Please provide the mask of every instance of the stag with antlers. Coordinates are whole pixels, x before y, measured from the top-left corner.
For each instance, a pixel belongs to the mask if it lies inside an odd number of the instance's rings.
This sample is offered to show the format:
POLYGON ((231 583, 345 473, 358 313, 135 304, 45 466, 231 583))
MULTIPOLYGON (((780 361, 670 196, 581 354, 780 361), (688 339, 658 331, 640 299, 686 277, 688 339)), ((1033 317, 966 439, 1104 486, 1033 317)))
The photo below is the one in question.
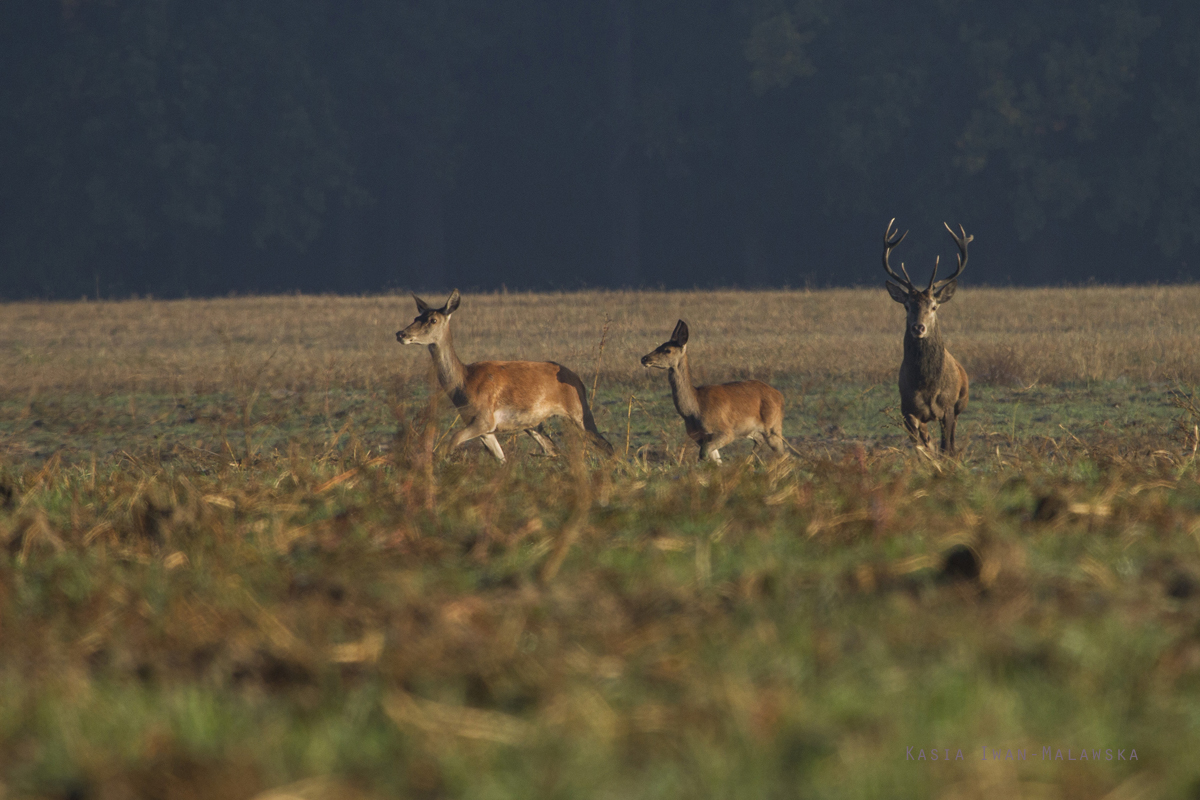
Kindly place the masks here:
POLYGON ((937 259, 928 287, 923 290, 915 288, 902 262, 903 277, 892 270, 889 263, 890 252, 907 236, 907 231, 893 233, 894 218, 885 230, 883 264, 886 274, 897 283, 886 281, 888 292, 895 301, 904 305, 907 313, 903 360, 899 374, 901 409, 906 429, 918 444, 929 449, 931 440, 926 424, 935 420, 941 421, 941 450, 952 457, 956 454, 955 441, 956 418, 966 409, 968 401, 968 377, 965 370, 945 348, 936 314, 939 307, 951 299, 957 286, 957 280, 966 265, 968 244, 973 240, 960 225, 960 234, 956 235, 949 225, 944 224, 958 246, 957 268, 952 276, 936 282, 938 263, 937 259))

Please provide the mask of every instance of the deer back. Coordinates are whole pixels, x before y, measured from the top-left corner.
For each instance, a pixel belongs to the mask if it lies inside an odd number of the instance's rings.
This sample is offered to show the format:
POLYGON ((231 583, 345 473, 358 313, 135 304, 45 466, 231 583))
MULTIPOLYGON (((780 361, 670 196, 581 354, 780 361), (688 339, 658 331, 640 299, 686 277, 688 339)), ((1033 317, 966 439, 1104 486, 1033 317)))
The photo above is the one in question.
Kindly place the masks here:
POLYGON ((464 399, 474 409, 502 416, 541 421, 551 416, 564 416, 577 417, 582 411, 583 384, 576 374, 562 365, 552 362, 512 361, 482 361, 467 365, 463 389, 464 399))
POLYGON ((779 391, 758 380, 743 381, 702 386, 696 388, 700 408, 701 420, 705 429, 740 431, 777 428, 782 425, 783 411, 783 396, 779 391))

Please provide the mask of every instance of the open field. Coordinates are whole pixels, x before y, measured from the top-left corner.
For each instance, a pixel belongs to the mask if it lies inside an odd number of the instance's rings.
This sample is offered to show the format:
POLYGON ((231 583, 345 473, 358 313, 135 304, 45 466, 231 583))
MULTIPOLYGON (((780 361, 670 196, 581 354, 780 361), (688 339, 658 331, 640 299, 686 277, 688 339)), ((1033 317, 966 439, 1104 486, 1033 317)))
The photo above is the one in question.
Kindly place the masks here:
POLYGON ((618 458, 585 457, 565 430, 566 457, 544 460, 525 437, 502 441, 511 461, 501 468, 475 442, 455 456, 424 457, 453 428, 454 411, 427 391, 429 356, 393 338, 415 313, 409 297, 296 297, 4 305, 0 333, 0 797, 691 798, 699 797, 998 798, 1195 797, 1200 785, 1200 485, 1196 454, 1200 407, 1200 288, 964 289, 941 314, 951 348, 972 375, 972 403, 959 423, 960 464, 915 454, 899 429, 895 383, 904 313, 881 290, 466 296, 453 324, 463 358, 554 358, 596 385, 596 418, 618 458), (698 465, 661 374, 644 374, 636 359, 666 339, 678 316, 691 323, 693 372, 705 382, 758 376, 785 392, 785 434, 800 456, 766 464, 744 443, 725 451, 726 467, 698 465))
MULTIPOLYGON (((409 296, 358 298, 302 296, 204 300, 8 304, 0 321, 0 367, 5 395, 51 391, 214 392, 250 377, 263 388, 322 389, 370 388, 423 379, 427 364, 419 353, 399 350, 392 334, 415 316, 409 296)), ((455 320, 456 340, 465 360, 515 358, 558 360, 591 379, 607 314, 611 322, 600 374, 606 379, 645 385, 637 358, 668 337, 677 318, 685 317, 692 327, 694 370, 701 381, 717 381, 746 376, 861 383, 893 382, 902 350, 903 314, 880 287, 863 290, 752 292, 597 292, 550 295, 519 294, 467 295, 455 320)), ((1195 309, 1200 306, 1200 285, 1192 286, 1040 290, 965 288, 946 308, 941 322, 954 350, 976 377, 1007 385, 1068 382, 1200 380, 1195 309)))

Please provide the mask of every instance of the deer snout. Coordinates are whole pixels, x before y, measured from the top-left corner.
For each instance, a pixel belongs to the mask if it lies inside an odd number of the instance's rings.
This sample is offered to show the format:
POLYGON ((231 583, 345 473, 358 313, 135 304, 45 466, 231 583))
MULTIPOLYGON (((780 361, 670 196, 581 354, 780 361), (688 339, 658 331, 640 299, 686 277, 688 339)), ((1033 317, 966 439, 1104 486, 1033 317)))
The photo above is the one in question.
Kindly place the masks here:
POLYGON ((403 330, 396 332, 396 337, 397 341, 401 343, 405 343, 404 331, 403 330))
POLYGON ((912 326, 913 335, 918 338, 921 338, 925 336, 927 332, 927 326, 922 323, 917 323, 912 326))

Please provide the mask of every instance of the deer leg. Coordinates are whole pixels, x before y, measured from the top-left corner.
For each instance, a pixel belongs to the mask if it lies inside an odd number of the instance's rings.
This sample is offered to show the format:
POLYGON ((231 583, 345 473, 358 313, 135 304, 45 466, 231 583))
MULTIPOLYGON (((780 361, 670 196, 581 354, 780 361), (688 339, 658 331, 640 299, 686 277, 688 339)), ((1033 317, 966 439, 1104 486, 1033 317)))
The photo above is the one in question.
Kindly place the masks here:
POLYGON ((755 444, 755 450, 760 445, 766 445, 778 456, 782 456, 786 454, 786 448, 781 435, 778 431, 766 430, 768 431, 756 431, 748 435, 748 438, 752 440, 755 444))
POLYGON ((930 448, 931 444, 931 438, 925 423, 920 420, 916 415, 907 414, 904 419, 905 426, 912 438, 917 442, 919 446, 930 448))
POLYGON ((494 422, 490 419, 485 419, 482 415, 472 420, 468 425, 456 432, 451 439, 450 446, 451 452, 455 451, 466 442, 479 437, 484 437, 484 444, 491 453, 503 464, 505 458, 498 441, 494 435, 494 422))
POLYGON ((558 453, 555 447, 540 425, 536 428, 530 428, 525 431, 528 434, 540 445, 545 455, 549 457, 556 457, 558 453))
POLYGON ((482 436, 482 441, 485 446, 491 453, 501 464, 505 463, 505 457, 497 437, 494 433, 489 433, 482 436))
POLYGON ((949 412, 942 420, 942 426, 941 449, 949 456, 953 458, 956 454, 955 440, 956 420, 956 416, 953 412, 949 412))
POLYGON ((590 440, 592 444, 607 455, 612 455, 614 451, 613 447, 600 433, 589 410, 585 410, 582 406, 567 417, 583 432, 586 439, 590 440))
POLYGON ((706 440, 701 443, 700 450, 700 461, 710 458, 718 464, 721 464, 719 449, 733 441, 734 435, 728 432, 718 432, 710 435, 706 440))

